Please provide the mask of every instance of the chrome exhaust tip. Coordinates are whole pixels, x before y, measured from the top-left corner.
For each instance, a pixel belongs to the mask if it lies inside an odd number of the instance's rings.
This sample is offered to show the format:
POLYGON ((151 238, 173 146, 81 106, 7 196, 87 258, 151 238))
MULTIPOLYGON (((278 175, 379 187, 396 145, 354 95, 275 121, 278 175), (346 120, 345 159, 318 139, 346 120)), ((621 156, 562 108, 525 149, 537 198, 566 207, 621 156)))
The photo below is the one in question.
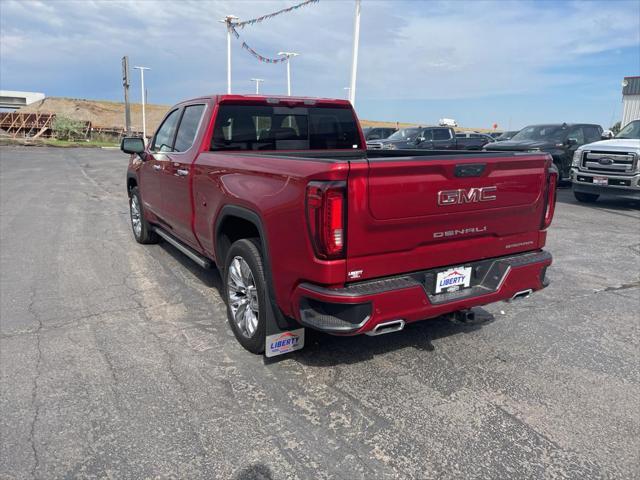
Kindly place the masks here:
POLYGON ((522 299, 529 297, 533 292, 533 290, 531 289, 525 289, 527 290, 520 291, 513 295, 511 299, 510 298, 511 301, 515 300, 522 299))
POLYGON ((399 319, 378 324, 374 329, 364 333, 367 335, 372 336, 376 336, 399 331, 403 330, 405 324, 405 320, 399 319))

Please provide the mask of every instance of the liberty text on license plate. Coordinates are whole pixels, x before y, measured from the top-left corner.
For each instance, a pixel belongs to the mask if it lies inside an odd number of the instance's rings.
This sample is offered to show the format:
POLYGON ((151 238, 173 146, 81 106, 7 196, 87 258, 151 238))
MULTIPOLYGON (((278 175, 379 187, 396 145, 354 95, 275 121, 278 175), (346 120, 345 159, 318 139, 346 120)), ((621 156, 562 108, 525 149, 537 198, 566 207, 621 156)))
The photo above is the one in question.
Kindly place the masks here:
POLYGON ((438 273, 436 279, 436 285, 435 292, 436 294, 448 291, 453 291, 470 286, 472 267, 456 267, 438 273))

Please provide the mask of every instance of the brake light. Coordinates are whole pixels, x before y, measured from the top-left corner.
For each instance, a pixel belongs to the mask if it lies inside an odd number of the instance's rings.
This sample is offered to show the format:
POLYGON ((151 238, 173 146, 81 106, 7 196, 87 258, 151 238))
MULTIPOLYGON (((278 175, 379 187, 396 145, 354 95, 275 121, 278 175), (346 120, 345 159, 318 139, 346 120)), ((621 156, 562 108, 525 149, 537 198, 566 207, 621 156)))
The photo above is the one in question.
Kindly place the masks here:
POLYGON ((306 200, 307 210, 307 220, 311 239, 317 257, 325 259, 343 258, 345 247, 345 201, 346 186, 345 182, 323 182, 316 181, 308 183, 306 200))
POLYGON ((558 180, 558 171, 553 164, 549 171, 547 181, 546 203, 544 211, 544 216, 542 224, 542 229, 545 229, 549 227, 552 221, 554 214, 557 195, 556 196, 558 180))

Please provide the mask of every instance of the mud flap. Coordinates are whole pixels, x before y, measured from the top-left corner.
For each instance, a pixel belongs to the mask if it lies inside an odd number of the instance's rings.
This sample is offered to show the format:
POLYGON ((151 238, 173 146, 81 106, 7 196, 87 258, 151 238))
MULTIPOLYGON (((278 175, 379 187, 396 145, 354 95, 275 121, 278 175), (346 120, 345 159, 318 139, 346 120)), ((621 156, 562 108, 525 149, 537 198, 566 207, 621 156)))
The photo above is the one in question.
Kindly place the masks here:
POLYGON ((266 319, 265 352, 266 359, 303 349, 305 340, 305 328, 289 329, 282 329, 278 324, 273 311, 270 311, 266 319))

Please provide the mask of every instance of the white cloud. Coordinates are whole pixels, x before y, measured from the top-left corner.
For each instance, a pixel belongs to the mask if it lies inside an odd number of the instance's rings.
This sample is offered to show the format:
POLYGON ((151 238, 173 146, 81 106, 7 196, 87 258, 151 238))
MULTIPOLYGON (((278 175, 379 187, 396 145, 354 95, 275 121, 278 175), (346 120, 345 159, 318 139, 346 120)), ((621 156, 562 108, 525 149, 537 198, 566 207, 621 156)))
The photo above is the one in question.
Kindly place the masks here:
POLYGON ((456 98, 530 91, 578 80, 578 74, 571 73, 571 67, 587 61, 584 56, 622 47, 638 46, 640 4, 633 2, 609 3, 606 9, 587 1, 591 8, 587 10, 583 4, 566 5, 560 10, 546 7, 552 5, 545 2, 536 4, 499 2, 476 2, 445 4, 439 2, 427 4, 434 6, 428 11, 409 15, 393 41, 379 40, 377 45, 370 46, 378 53, 376 57, 363 55, 363 71, 379 72, 374 76, 364 74, 366 95, 374 95, 379 91, 378 84, 399 86, 393 90, 399 98, 456 98))
MULTIPOLYGON (((640 2, 578 2, 557 5, 545 2, 387 2, 363 0, 361 52, 358 76, 359 98, 459 98, 534 91, 580 81, 579 68, 589 64, 591 55, 640 44, 640 2)), ((187 96, 226 90, 226 50, 224 26, 217 21, 228 12, 247 19, 291 5, 296 1, 197 1, 175 2, 163 0, 130 1, 36 2, 3 0, 0 18, 1 75, 3 88, 21 88, 22 83, 32 85, 37 78, 42 84, 38 89, 48 93, 73 95, 74 91, 95 97, 120 98, 120 57, 128 53, 132 63, 142 63, 153 68, 149 75, 150 96, 157 101, 169 102, 187 96)), ((353 1, 324 1, 241 31, 242 38, 264 55, 273 56, 281 49, 301 52, 292 65, 295 94, 344 97, 343 87, 348 85, 351 54, 353 1)), ((236 91, 251 91, 250 77, 265 77, 264 90, 271 93, 284 92, 284 66, 261 64, 241 50, 236 40, 232 49, 236 91)))

